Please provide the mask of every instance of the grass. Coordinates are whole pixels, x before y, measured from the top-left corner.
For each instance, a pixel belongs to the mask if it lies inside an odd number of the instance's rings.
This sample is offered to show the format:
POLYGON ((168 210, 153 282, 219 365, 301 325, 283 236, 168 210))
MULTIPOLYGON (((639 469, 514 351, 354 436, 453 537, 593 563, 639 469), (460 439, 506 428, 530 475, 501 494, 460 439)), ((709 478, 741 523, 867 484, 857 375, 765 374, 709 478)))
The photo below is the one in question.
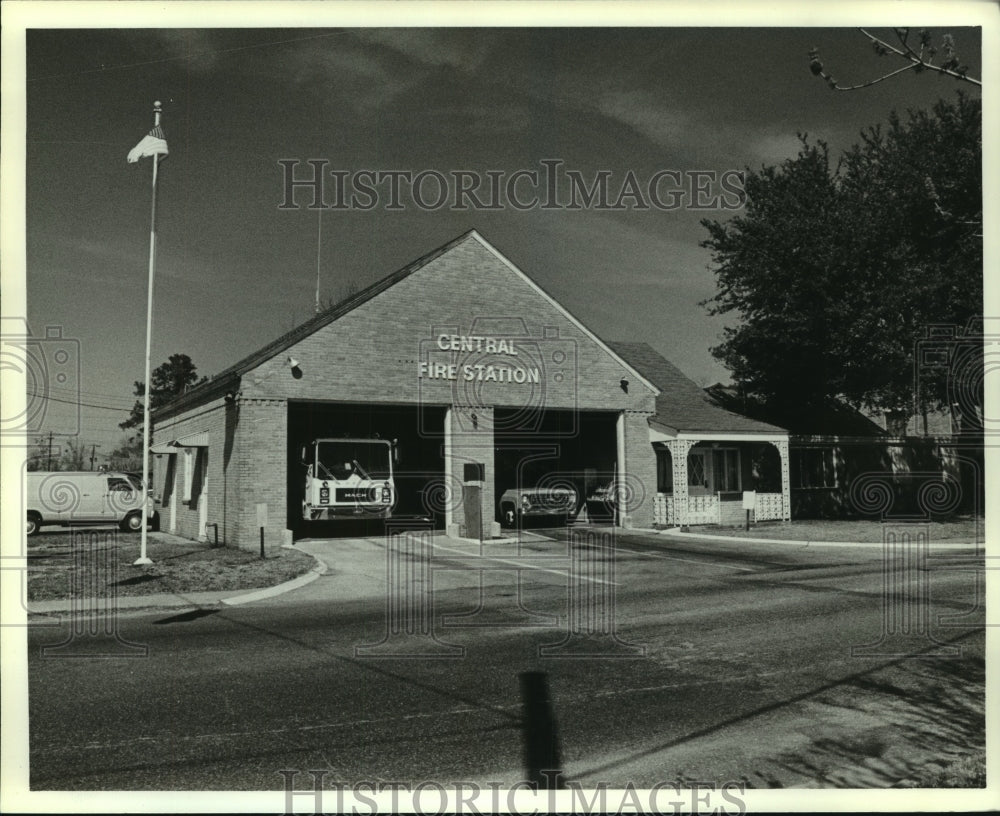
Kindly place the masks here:
POLYGON ((905 780, 899 787, 914 788, 984 788, 986 784, 986 758, 984 748, 973 753, 959 758, 942 768, 933 768, 928 770, 916 779, 905 780))
MULTIPOLYGON (((692 527, 690 531, 737 537, 768 538, 786 540, 826 541, 873 543, 882 543, 884 529, 894 526, 892 521, 885 522, 866 520, 811 520, 806 519, 789 522, 763 522, 752 524, 748 532, 742 527, 723 527, 715 525, 701 525, 692 527)), ((973 543, 984 541, 984 518, 969 515, 955 517, 949 520, 927 522, 930 542, 948 541, 973 543)), ((898 524, 907 524, 903 519, 898 524)))
POLYGON ((28 539, 28 600, 70 599, 72 592, 77 591, 88 597, 105 597, 115 592, 118 596, 139 596, 169 592, 228 591, 268 587, 301 575, 311 569, 315 562, 310 556, 295 550, 281 548, 271 552, 263 559, 256 553, 229 547, 212 547, 208 543, 192 541, 161 533, 149 533, 146 552, 154 564, 142 566, 132 565, 140 553, 140 534, 88 529, 44 533, 28 539))

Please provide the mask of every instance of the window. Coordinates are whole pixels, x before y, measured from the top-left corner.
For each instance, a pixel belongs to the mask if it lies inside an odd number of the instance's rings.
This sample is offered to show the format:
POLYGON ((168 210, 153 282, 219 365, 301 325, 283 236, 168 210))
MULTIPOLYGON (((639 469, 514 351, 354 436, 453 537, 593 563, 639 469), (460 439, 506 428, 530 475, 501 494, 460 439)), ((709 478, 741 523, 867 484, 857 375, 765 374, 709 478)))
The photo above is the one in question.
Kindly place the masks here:
POLYGON ((794 451, 793 471, 796 487, 805 488, 831 488, 837 486, 834 452, 832 448, 808 448, 794 451))
POLYGON ((672 457, 669 450, 659 449, 656 451, 657 473, 657 491, 660 493, 673 493, 672 457))
POLYGON ((175 480, 176 476, 177 457, 174 453, 166 457, 167 460, 163 486, 163 491, 161 500, 162 506, 167 507, 175 500, 174 494, 176 484, 175 480))
POLYGON ((688 454, 688 483, 689 487, 707 487, 707 481, 705 475, 705 457, 704 452, 692 452, 688 454))
POLYGON ((136 492, 136 487, 128 479, 119 477, 108 477, 108 491, 113 493, 117 492, 125 494, 131 494, 136 492))
POLYGON ((184 448, 184 487, 182 500, 186 502, 190 502, 192 497, 192 491, 194 472, 195 458, 194 454, 196 450, 189 448, 184 448))
POLYGON ((715 492, 728 492, 740 490, 740 462, 739 451, 734 449, 713 449, 713 488, 715 492))

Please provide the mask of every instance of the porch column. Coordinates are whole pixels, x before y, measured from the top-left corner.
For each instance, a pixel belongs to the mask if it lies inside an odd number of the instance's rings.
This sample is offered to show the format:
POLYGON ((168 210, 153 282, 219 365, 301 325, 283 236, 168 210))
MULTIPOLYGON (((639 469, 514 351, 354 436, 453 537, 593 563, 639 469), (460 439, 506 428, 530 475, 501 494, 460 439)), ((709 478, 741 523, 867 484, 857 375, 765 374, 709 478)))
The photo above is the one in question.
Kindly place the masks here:
POLYGON ((673 487, 673 498, 675 518, 680 528, 688 527, 688 452, 696 443, 692 440, 681 440, 675 439, 667 442, 667 446, 670 451, 672 459, 673 487))
POLYGON ((781 468, 782 510, 782 521, 790 521, 790 512, 791 508, 790 497, 789 443, 787 438, 773 443, 778 450, 780 458, 781 468))
POLYGON ((450 492, 454 484, 453 478, 452 421, 452 407, 445 408, 443 433, 444 437, 443 447, 444 465, 445 529, 447 536, 458 537, 458 530, 454 517, 454 504, 458 497, 450 492))

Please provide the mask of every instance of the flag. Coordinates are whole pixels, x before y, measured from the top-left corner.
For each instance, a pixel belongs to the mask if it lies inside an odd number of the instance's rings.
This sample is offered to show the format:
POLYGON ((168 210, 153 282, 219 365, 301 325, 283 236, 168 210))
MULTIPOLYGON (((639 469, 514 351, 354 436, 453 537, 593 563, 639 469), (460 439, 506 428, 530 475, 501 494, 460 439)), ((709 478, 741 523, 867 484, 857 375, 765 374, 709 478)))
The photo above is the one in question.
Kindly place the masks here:
POLYGON ((168 155, 168 149, 165 135, 162 128, 157 125, 128 153, 127 160, 130 163, 136 163, 142 158, 149 156, 164 156, 168 155))

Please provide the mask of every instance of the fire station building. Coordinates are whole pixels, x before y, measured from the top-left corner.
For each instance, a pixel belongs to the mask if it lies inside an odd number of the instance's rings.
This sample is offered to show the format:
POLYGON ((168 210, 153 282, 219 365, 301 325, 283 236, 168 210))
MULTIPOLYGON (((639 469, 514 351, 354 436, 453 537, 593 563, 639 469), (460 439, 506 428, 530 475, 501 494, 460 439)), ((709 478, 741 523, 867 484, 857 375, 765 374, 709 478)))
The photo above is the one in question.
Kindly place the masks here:
POLYGON ((474 230, 469 231, 327 310, 152 413, 155 484, 162 529, 190 538, 207 538, 246 548, 259 547, 261 526, 269 548, 303 537, 357 535, 363 518, 313 522, 304 518, 307 467, 304 452, 317 439, 385 440, 393 453, 393 519, 430 524, 453 537, 486 538, 500 534, 503 504, 527 508, 548 494, 571 489, 578 499, 558 523, 613 523, 626 528, 726 520, 745 491, 757 487, 757 518, 788 518, 788 436, 784 430, 733 414, 712 404, 700 389, 646 344, 606 342, 593 333, 474 230))

